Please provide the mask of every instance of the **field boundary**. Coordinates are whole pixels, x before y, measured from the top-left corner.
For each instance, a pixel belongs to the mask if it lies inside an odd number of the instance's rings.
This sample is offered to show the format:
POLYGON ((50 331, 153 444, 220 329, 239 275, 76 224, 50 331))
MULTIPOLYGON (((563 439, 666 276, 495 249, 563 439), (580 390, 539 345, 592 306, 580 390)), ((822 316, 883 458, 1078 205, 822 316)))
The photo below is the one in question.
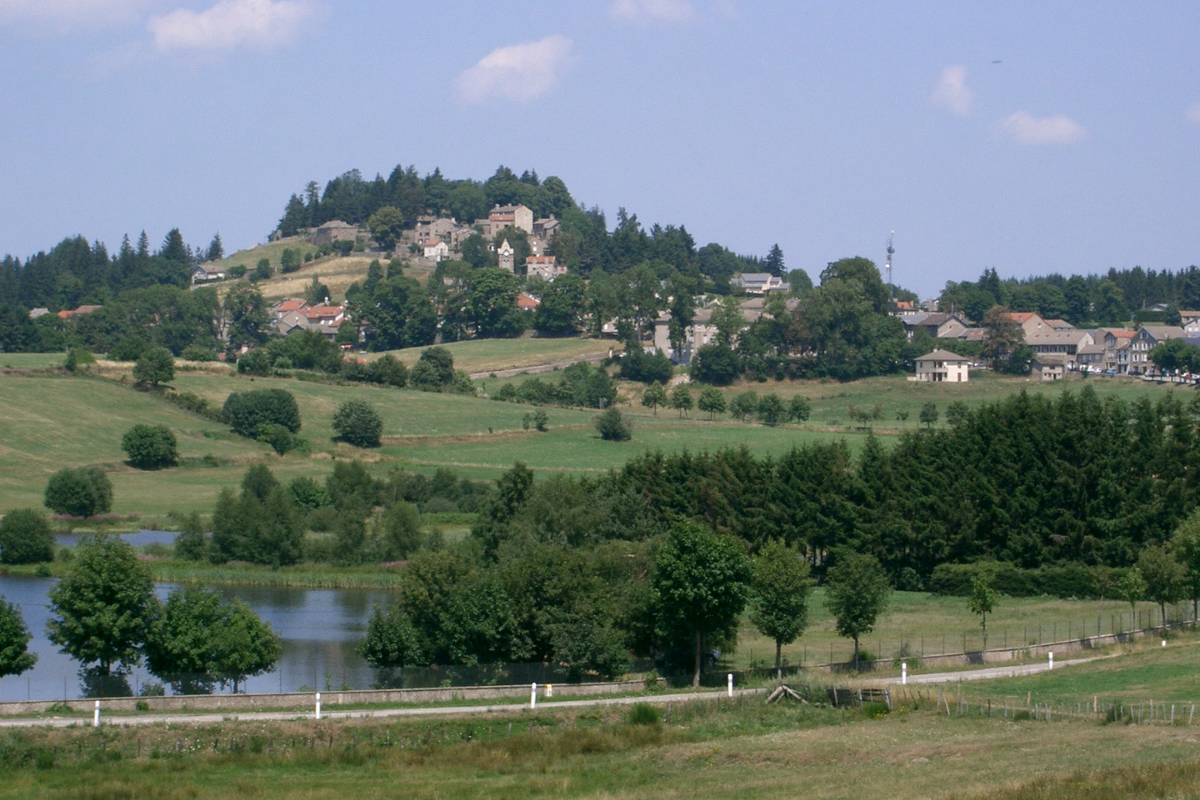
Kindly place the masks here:
MULTIPOLYGON (((313 707, 315 692, 287 692, 281 693, 189 695, 145 697, 92 698, 54 701, 17 701, 0 703, 0 717, 66 712, 85 713, 93 710, 98 699, 107 712, 148 711, 152 712, 255 711, 270 709, 308 709, 313 707)), ((527 684, 512 685, 330 691, 320 692, 322 705, 328 707, 397 704, 417 704, 529 697, 531 686, 527 684)), ((646 689, 646 681, 640 680, 557 684, 560 692, 573 696, 594 696, 639 691, 646 689)), ((539 697, 553 697, 554 684, 539 685, 539 697)))

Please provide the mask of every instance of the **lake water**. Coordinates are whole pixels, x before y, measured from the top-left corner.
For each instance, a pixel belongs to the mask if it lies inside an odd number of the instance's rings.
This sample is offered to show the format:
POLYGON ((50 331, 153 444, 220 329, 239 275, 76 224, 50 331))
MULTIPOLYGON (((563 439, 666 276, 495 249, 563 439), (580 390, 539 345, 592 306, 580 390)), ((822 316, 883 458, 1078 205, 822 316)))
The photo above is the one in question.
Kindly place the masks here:
MULTIPOLYGON (((276 672, 249 679, 244 691, 257 692, 295 691, 303 687, 314 689, 339 688, 344 684, 357 689, 371 688, 377 681, 376 672, 355 652, 356 643, 362 638, 373 606, 387 604, 389 593, 381 591, 222 586, 213 588, 228 597, 241 598, 282 637, 282 654, 276 672)), ((58 651, 46 638, 46 625, 50 616, 48 593, 57 580, 48 578, 0 576, 0 595, 18 606, 33 637, 29 648, 39 656, 38 663, 24 675, 0 678, 0 700, 48 700, 83 697, 78 663, 58 651)), ((135 691, 151 677, 142 666, 131 673, 128 682, 135 691)), ((156 584, 157 595, 163 600, 174 586, 170 584, 156 584)))

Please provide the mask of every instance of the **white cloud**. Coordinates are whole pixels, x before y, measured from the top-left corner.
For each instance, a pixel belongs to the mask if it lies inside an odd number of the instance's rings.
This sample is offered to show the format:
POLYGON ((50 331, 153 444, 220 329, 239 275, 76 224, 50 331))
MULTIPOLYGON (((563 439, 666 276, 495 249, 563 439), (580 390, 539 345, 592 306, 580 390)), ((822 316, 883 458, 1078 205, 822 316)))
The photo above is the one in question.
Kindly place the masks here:
POLYGON ((613 18, 626 22, 639 23, 662 22, 676 23, 690 21, 695 15, 695 10, 690 0, 615 0, 610 7, 610 13, 613 18))
POLYGON ((1035 117, 1024 111, 1018 111, 1000 122, 1000 129, 1014 144, 1029 145, 1071 144, 1079 142, 1087 136, 1087 130, 1063 114, 1040 118, 1035 117))
POLYGON ((932 95, 930 101, 933 105, 946 109, 957 115, 965 115, 970 112, 973 99, 973 94, 966 85, 966 67, 961 65, 952 65, 944 69, 932 95))
POLYGON ((553 35, 540 40, 496 49, 460 75, 457 84, 459 98, 466 103, 480 103, 491 97, 498 97, 522 103, 527 103, 553 90, 570 59, 572 41, 564 36, 553 35))
POLYGON ((188 50, 197 51, 227 50, 242 46, 268 48, 290 42, 300 34, 305 24, 316 16, 319 7, 309 0, 222 0, 206 10, 198 12, 187 9, 178 9, 166 15, 151 18, 147 24, 157 50, 163 52, 188 50))
POLYGON ((1188 106, 1185 113, 1185 118, 1189 123, 1200 124, 1200 102, 1196 102, 1188 106))
POLYGON ((148 5, 148 0, 0 0, 0 22, 17 21, 39 23, 67 27, 83 24, 116 24, 134 21, 140 11, 148 5))

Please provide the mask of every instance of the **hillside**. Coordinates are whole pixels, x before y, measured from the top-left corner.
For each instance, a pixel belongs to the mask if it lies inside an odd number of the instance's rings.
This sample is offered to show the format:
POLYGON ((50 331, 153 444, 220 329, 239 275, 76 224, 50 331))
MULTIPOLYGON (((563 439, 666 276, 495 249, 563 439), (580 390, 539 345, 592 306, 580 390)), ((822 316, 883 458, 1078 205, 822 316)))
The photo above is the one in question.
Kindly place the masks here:
MULTIPOLYGON (((209 512, 221 488, 236 486, 247 463, 265 459, 284 479, 303 474, 325 475, 334 456, 362 458, 379 472, 394 467, 427 472, 443 466, 475 478, 496 478, 520 459, 542 477, 558 472, 599 474, 649 450, 697 452, 744 445, 757 455, 778 454, 808 442, 842 438, 856 451, 867 437, 852 427, 846 411, 852 406, 883 408, 876 432, 888 443, 904 430, 916 430, 921 405, 933 401, 944 414, 947 403, 958 399, 973 407, 1023 390, 1055 397, 1065 388, 1079 389, 1080 384, 1047 385, 983 374, 966 385, 918 384, 899 378, 879 378, 845 384, 799 381, 734 386, 723 391, 727 399, 747 390, 808 397, 813 415, 805 425, 769 426, 722 417, 714 422, 694 410, 688 419, 664 408, 655 413, 640 405, 641 384, 620 383, 622 409, 634 422, 634 439, 625 443, 601 442, 592 427, 595 411, 548 407, 549 432, 526 431, 524 419, 532 406, 460 396, 364 386, 317 383, 284 378, 247 378, 217 366, 176 374, 174 389, 193 393, 220 407, 230 392, 281 387, 295 395, 313 454, 278 457, 265 446, 233 435, 227 428, 117 382, 132 365, 102 362, 92 369, 111 380, 44 371, 45 357, 8 356, 0 360, 21 372, 0 375, 0 510, 39 505, 48 475, 64 466, 99 465, 108 470, 116 488, 115 512, 160 515, 172 510, 209 512), (168 425, 179 437, 182 467, 143 473, 124 465, 119 437, 138 422, 168 425), (384 421, 384 447, 366 452, 331 442, 330 416, 340 402, 362 398, 378 409, 384 421)), ((485 371, 548 356, 537 339, 467 342, 450 346, 463 369, 485 371)), ((1138 382, 1093 380, 1089 384, 1102 396, 1162 398, 1170 389, 1138 382)), ((587 340, 550 341, 554 357, 583 355, 573 348, 587 340)), ((485 377, 476 382, 484 393, 523 378, 495 379, 485 377)), ((397 351, 402 360, 413 362, 419 350, 397 351)))

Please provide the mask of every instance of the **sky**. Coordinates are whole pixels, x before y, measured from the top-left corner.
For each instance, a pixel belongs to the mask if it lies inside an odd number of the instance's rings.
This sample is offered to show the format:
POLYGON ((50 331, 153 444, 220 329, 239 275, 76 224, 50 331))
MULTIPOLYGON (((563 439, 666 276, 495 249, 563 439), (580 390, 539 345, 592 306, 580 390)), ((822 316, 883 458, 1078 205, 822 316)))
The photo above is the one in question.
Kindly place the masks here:
POLYGON ((883 264, 889 232, 895 230, 895 282, 930 297, 950 280, 974 280, 988 266, 1005 276, 1105 272, 1109 267, 1176 270, 1200 262, 1200 6, 1185 2, 752 2, 748 0, 610 0, 518 3, 307 0, 0 0, 0 252, 25 257, 76 233, 114 246, 143 230, 157 243, 175 226, 192 245, 205 245, 219 231, 228 251, 262 242, 275 227, 289 194, 357 167, 368 179, 399 164, 456 178, 487 179, 499 165, 562 177, 578 201, 603 208, 612 225, 621 206, 648 224, 684 224, 700 246, 714 240, 740 253, 763 255, 778 242, 788 268, 804 267, 814 278, 829 261, 858 254, 883 264))

